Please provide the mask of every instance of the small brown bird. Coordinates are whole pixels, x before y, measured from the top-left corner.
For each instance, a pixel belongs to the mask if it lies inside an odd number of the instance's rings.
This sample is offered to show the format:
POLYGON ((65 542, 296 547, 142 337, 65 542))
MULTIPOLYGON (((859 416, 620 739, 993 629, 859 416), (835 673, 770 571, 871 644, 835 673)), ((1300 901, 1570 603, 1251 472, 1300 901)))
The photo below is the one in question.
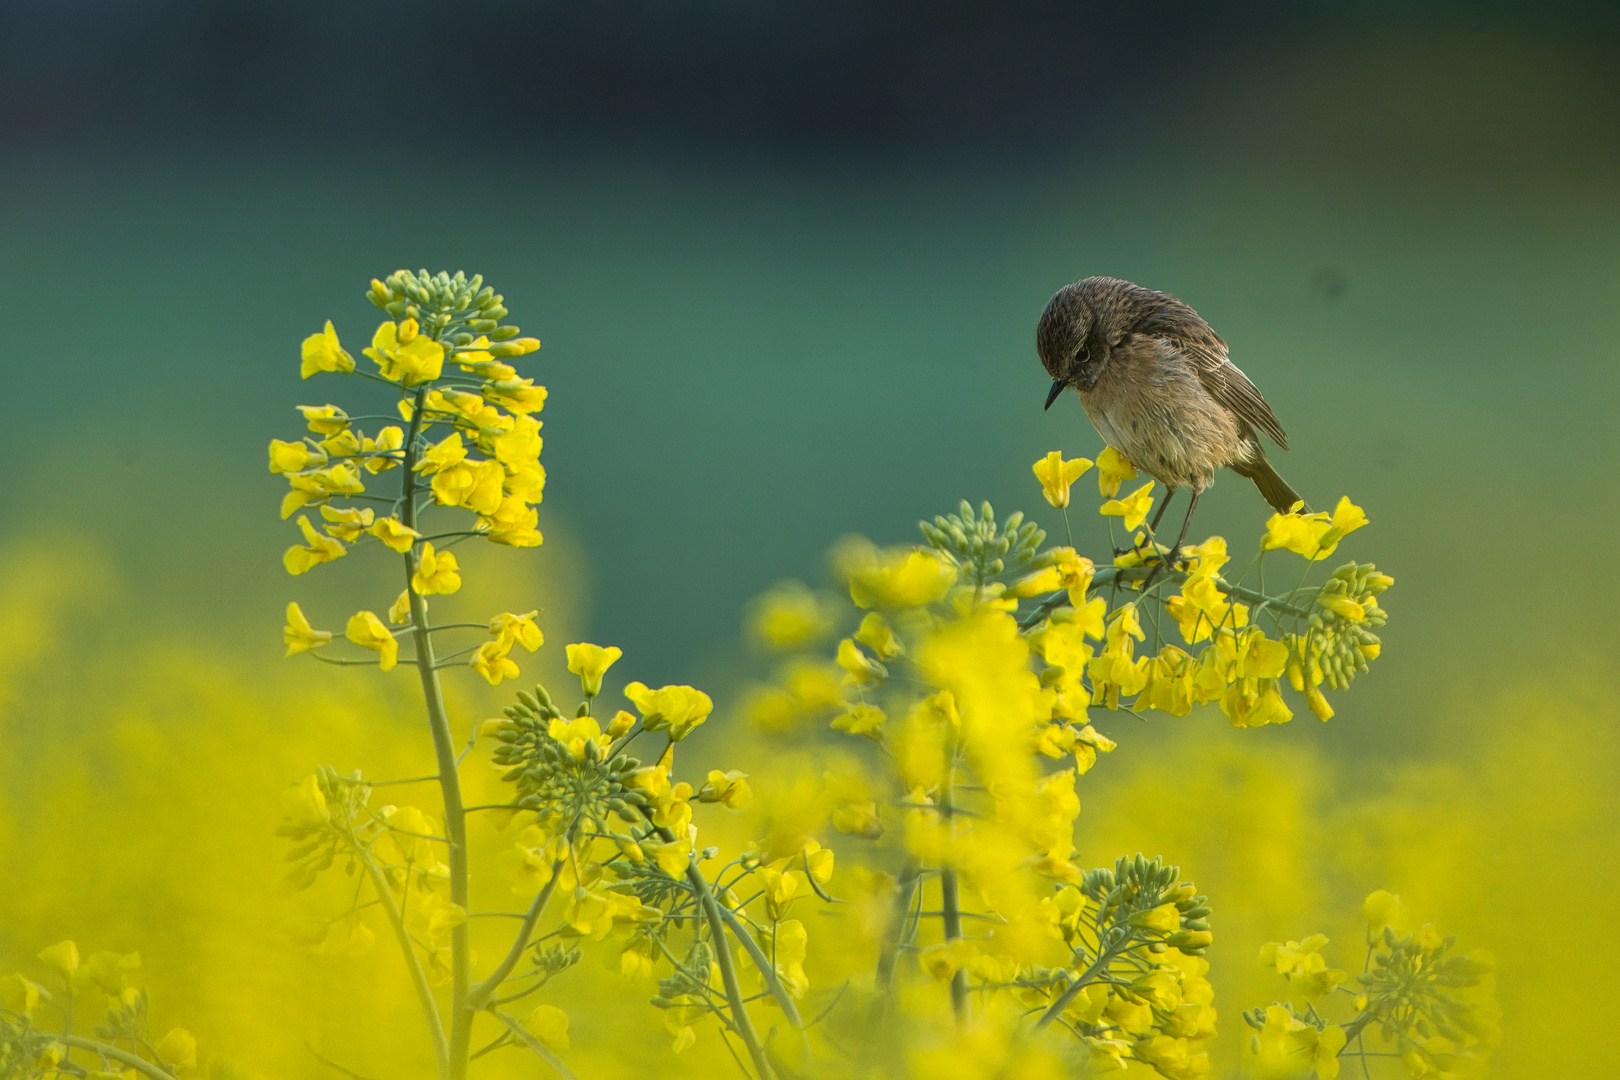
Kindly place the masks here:
POLYGON ((1037 329, 1037 351, 1053 382, 1045 404, 1048 409, 1065 388, 1073 387, 1098 434, 1139 468, 1165 485, 1166 496, 1151 524, 1155 528, 1178 487, 1191 488, 1191 505, 1172 553, 1179 552, 1201 493, 1212 484, 1216 468, 1224 466, 1253 481, 1270 506, 1285 513, 1301 499, 1272 467, 1256 435, 1262 431, 1286 451, 1286 434, 1255 385, 1228 358, 1226 344, 1192 308, 1172 296, 1111 277, 1090 277, 1060 289, 1046 307, 1037 329))

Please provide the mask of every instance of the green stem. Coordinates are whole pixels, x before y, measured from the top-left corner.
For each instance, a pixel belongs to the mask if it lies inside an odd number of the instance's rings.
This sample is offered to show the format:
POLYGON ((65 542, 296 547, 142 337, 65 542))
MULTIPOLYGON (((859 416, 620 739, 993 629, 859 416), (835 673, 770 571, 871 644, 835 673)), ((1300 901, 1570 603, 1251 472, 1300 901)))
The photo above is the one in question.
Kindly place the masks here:
MULTIPOLYGON (((411 583, 419 565, 414 545, 404 555, 406 583, 411 609, 411 631, 436 757, 443 804, 448 851, 450 900, 466 911, 469 907, 469 877, 465 817, 459 779, 457 753, 451 733, 435 660, 425 601, 411 583)), ((473 1011, 467 1006, 471 980, 470 955, 470 922, 464 921, 451 930, 452 965, 448 1080, 465 1080, 469 1061, 473 1011)), ((414 530, 417 523, 417 479, 415 469, 426 395, 426 386, 416 390, 410 430, 405 441, 401 523, 414 530)))
MULTIPOLYGON (((963 936, 960 907, 958 874, 954 867, 947 866, 941 869, 942 919, 944 935, 947 942, 958 940, 963 936)), ((969 1001, 966 971, 959 968, 952 976, 950 989, 953 1012, 958 1025, 965 1025, 969 1018, 969 1001)), ((954 838, 954 761, 947 769, 945 781, 941 788, 939 811, 945 817, 950 835, 954 838)))
MULTIPOLYGON (((784 1016, 798 1033, 807 1051, 809 1044, 802 1019, 794 1001, 780 980, 773 963, 766 958, 751 934, 733 912, 716 901, 705 882, 701 887, 704 893, 714 904, 721 917, 741 944, 758 970, 768 990, 783 1012, 784 1016)), ((697 876, 701 883, 701 873, 697 876)))
POLYGON ((536 925, 549 901, 565 863, 564 859, 557 859, 552 865, 550 878, 530 906, 518 933, 504 960, 489 976, 470 990, 467 1005, 470 1010, 477 1011, 486 1005, 510 974, 527 947, 536 925))
MULTIPOLYGON (((695 861, 688 863, 686 876, 701 906, 708 900, 742 945, 759 972, 767 988, 782 1010, 784 1016, 808 1043, 801 1017, 791 996, 781 982, 774 967, 764 955, 747 929, 732 911, 716 902, 710 889, 695 861)), ((664 843, 674 842, 674 834, 668 829, 652 823, 664 843)), ((716 938, 716 948, 719 952, 724 938, 716 938)), ((651 822, 651 815, 643 807, 643 812, 651 822)))
POLYGON ((1340 1050, 1340 1055, 1345 1053, 1350 1043, 1354 1041, 1373 1020, 1373 1014, 1369 1011, 1364 1011, 1343 1027, 1346 1038, 1345 1047, 1340 1050))
POLYGON ((565 1080, 578 1080, 574 1073, 548 1048, 531 1034, 513 1017, 509 1014, 497 1011, 495 1016, 504 1023, 515 1037, 535 1053, 554 1071, 565 1080))
POLYGON ((1071 984, 1049 1007, 1034 1025, 1035 1030, 1039 1031, 1057 1019, 1078 994, 1095 980, 1098 974, 1124 949, 1119 945, 1101 951, 1096 961, 1071 984))
MULTIPOLYGON (((773 1080, 773 1072, 746 1009, 738 982, 718 903, 704 883, 700 897, 708 923, 715 955, 721 974, 732 1016, 733 1027, 746 1046, 753 1061, 760 1080, 773 1080)), ((689 879, 695 877, 694 885, 703 880, 693 864, 688 873, 689 879)))
MULTIPOLYGON (((1115 586, 1128 581, 1144 580, 1157 571, 1171 584, 1180 584, 1188 578, 1186 571, 1161 569, 1156 566, 1133 567, 1109 567, 1098 572, 1093 578, 1088 592, 1106 586, 1115 586)), ((1244 600, 1253 605, 1265 605, 1271 610, 1307 620, 1312 612, 1245 586, 1221 583, 1221 591, 1234 598, 1244 600)), ((1067 602, 1068 592, 1059 592, 1052 595, 1019 623, 1019 630, 1028 630, 1067 602)))
POLYGON ((405 925, 403 915, 381 870, 369 856, 357 848, 358 853, 393 928, 430 1030, 439 1074, 445 1077, 448 1067, 448 1050, 443 1027, 431 986, 415 950, 415 946, 405 925))
POLYGON ((55 1040, 68 1047, 89 1050, 134 1069, 153 1080, 176 1080, 173 1074, 135 1055, 104 1043, 80 1037, 63 1034, 55 1036, 55 1040))
POLYGON ((893 914, 893 924, 880 955, 877 971, 877 986, 885 992, 892 990, 895 969, 909 916, 912 899, 921 882, 918 865, 909 859, 902 869, 898 885, 893 914))

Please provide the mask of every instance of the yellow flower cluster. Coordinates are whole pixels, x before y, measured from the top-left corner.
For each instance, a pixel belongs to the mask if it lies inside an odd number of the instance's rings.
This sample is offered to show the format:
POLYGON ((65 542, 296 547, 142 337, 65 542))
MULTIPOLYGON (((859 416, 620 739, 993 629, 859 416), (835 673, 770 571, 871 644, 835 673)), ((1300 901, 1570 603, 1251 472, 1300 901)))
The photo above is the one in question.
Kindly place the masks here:
MULTIPOLYGON (((547 393, 506 362, 537 350, 540 343, 499 322, 506 313, 500 298, 477 277, 400 273, 373 282, 369 298, 392 317, 378 326, 364 354, 376 364, 376 374, 358 372, 331 322, 303 342, 301 373, 305 379, 322 372, 360 375, 399 387, 402 425, 391 423, 366 436, 348 412, 336 405, 300 406, 311 435, 298 442, 272 440, 269 449, 270 471, 285 476, 291 486, 281 506, 284 519, 304 507, 319 506, 322 522, 319 531, 306 514, 297 518, 304 542, 285 551, 284 566, 294 576, 347 555, 350 546, 369 539, 406 557, 410 584, 382 618, 372 611, 358 611, 348 621, 345 638, 375 654, 384 672, 399 663, 399 641, 389 624, 425 633, 425 597, 457 593, 462 583, 460 563, 449 545, 474 536, 516 548, 541 544, 537 511, 545 483, 538 413, 547 393), (472 527, 425 537, 420 528, 429 495, 433 505, 471 510, 472 527), (368 492, 364 477, 402 468, 399 497, 387 498, 368 492), (381 515, 374 506, 337 504, 356 501, 386 502, 391 512, 381 515)), ((505 613, 490 621, 491 639, 471 649, 470 666, 493 686, 520 673, 510 653, 516 644, 534 652, 542 639, 532 617, 505 613)), ((314 628, 296 604, 290 606, 284 634, 289 655, 323 649, 332 642, 332 632, 314 628)))
MULTIPOLYGON (((1088 561, 1082 575, 1071 569, 1079 558, 1068 548, 1054 548, 1040 557, 1045 567, 1012 585, 1005 594, 1023 599, 1067 589, 1067 607, 1041 606, 1045 622, 1031 638, 1048 665, 1041 678, 1065 700, 1116 709, 1129 700, 1131 708, 1185 716, 1196 704, 1216 702, 1235 727, 1288 722, 1294 714, 1280 694, 1284 676, 1321 720, 1333 716, 1321 685, 1341 689, 1379 653, 1380 643, 1369 627, 1382 625, 1385 613, 1370 599, 1393 583, 1393 579, 1350 563, 1312 594, 1297 587, 1281 597, 1245 588, 1222 575, 1231 558, 1223 537, 1181 547, 1175 567, 1164 565, 1170 551, 1139 532, 1133 545, 1103 573, 1112 593, 1122 589, 1135 597, 1110 608, 1100 596, 1087 598, 1100 579, 1088 561), (1174 625, 1184 646, 1203 646, 1193 651, 1161 637, 1160 611, 1174 625), (1275 637, 1250 622, 1258 610, 1276 629, 1275 637), (1137 655, 1138 644, 1147 641, 1149 624, 1154 638, 1149 654, 1137 655)), ((1368 523, 1362 510, 1344 498, 1332 514, 1276 514, 1268 521, 1260 552, 1285 548, 1317 561, 1332 553, 1345 536, 1368 523)), ((1035 464, 1048 501, 1066 506, 1070 476, 1084 472, 1055 451, 1035 464)), ((1125 498, 1109 498, 1098 510, 1103 517, 1122 517, 1128 530, 1140 527, 1153 506, 1151 482, 1125 498)), ((1111 447, 1099 457, 1104 492, 1116 495, 1120 483, 1135 472, 1111 447)))
POLYGON ((1364 901, 1368 950, 1363 973, 1355 977, 1356 991, 1347 989, 1347 971, 1328 967, 1321 950, 1329 940, 1319 933, 1298 941, 1267 943, 1260 952, 1260 963, 1288 978, 1290 997, 1313 1002, 1336 990, 1353 1001, 1354 1014, 1342 1023, 1331 1022, 1312 1005, 1298 1013, 1291 1002, 1250 1010, 1243 1017, 1258 1032, 1251 1039, 1251 1054, 1262 1076, 1297 1076, 1313 1070, 1319 1080, 1332 1080, 1340 1074, 1341 1054, 1396 1056, 1414 1080, 1477 1075, 1484 1057, 1500 1038, 1490 983, 1495 963, 1486 954, 1457 955, 1454 941, 1428 923, 1404 938, 1395 929, 1406 921, 1399 897, 1384 890, 1375 890, 1364 901))

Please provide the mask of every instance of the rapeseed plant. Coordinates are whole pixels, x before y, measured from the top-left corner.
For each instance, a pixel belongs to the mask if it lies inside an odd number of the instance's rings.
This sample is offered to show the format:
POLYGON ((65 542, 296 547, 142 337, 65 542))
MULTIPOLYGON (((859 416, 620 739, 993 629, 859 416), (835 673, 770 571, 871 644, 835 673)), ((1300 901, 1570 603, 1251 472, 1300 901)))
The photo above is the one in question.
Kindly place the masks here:
MULTIPOLYGON (((494 688, 521 676, 520 657, 545 647, 538 611, 495 611, 485 622, 432 621, 428 604, 463 589, 462 544, 538 547, 544 390, 510 364, 536 350, 481 278, 397 271, 367 294, 385 314, 359 367, 330 322, 303 342, 301 375, 371 380, 398 398, 393 414, 300 405, 308 436, 270 443, 269 468, 289 481, 280 513, 300 530, 283 563, 297 577, 374 546, 400 558, 404 590, 349 616, 342 637, 287 605, 285 652, 338 667, 414 668, 426 716, 433 772, 394 780, 320 766, 284 794, 289 887, 346 899, 297 935, 316 954, 351 964, 392 938, 438 1075, 459 1079, 518 1050, 571 1078, 572 1018, 615 1007, 559 995, 591 953, 629 982, 653 980, 671 1055, 718 1045, 745 1076, 1051 1076, 1143 1066, 1173 1080, 1209 1075, 1218 1019, 1207 954, 1216 941, 1211 901, 1173 865, 1136 853, 1090 869, 1077 860, 1078 781, 1118 746, 1090 721, 1115 709, 1179 716, 1212 702, 1239 728, 1289 721, 1284 682, 1324 721, 1333 714, 1322 689, 1341 691, 1379 655, 1386 574, 1353 562, 1308 588, 1308 571, 1367 519, 1347 498, 1330 514, 1274 515, 1247 570, 1231 579, 1222 537, 1184 548, 1173 566, 1151 534, 1152 484, 1118 495, 1136 471, 1112 448, 1098 456, 1100 514, 1121 518, 1133 541, 1102 568, 1018 514, 1000 520, 987 504, 922 523, 923 546, 885 549, 851 538, 834 555, 849 602, 785 582, 754 605, 751 636, 786 656, 777 680, 752 692, 748 713, 779 747, 768 785, 735 767, 679 774, 676 748, 714 714, 714 700, 693 686, 624 685, 625 709, 601 703, 619 648, 575 641, 563 650, 579 693, 536 684, 489 721, 462 716, 440 673, 463 668, 494 688), (1267 590, 1264 554, 1281 549, 1305 560, 1292 588, 1267 590), (516 927, 492 955, 475 955, 473 926, 485 919, 516 927), (434 784, 438 806, 382 803, 378 792, 434 784), (761 827, 744 833, 724 820, 759 803, 761 827), (498 773, 468 784, 464 767, 487 761, 498 773), (523 898, 518 911, 499 911, 501 892, 523 898)), ((1400 937, 1392 896, 1370 896, 1368 968, 1356 978, 1326 964, 1322 935, 1270 945, 1261 955, 1302 1002, 1254 1010, 1258 1068, 1336 1076, 1342 1056, 1392 1055, 1414 1076, 1462 1075, 1494 1042, 1487 959, 1462 956, 1429 926, 1400 937), (1343 1024, 1316 1009, 1337 994, 1354 1002, 1343 1024)), ((187 1029, 153 1023, 139 956, 59 942, 0 988, 0 1075, 183 1076, 210 1058, 187 1029), (100 1017, 92 1038, 76 1032, 75 1015, 100 1017)), ((1066 515, 1072 485, 1092 464, 1051 453, 1034 467, 1047 501, 1066 515)), ((242 1075, 213 1055, 211 1077, 242 1075)))

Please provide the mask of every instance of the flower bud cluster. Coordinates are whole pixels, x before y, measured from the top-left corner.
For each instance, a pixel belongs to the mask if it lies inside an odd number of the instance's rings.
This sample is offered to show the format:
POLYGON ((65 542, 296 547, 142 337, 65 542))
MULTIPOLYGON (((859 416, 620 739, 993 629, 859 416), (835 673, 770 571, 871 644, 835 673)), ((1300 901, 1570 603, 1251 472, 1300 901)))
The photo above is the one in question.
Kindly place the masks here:
POLYGON ((1302 648, 1313 664, 1311 674, 1313 683, 1324 682, 1333 689, 1346 690, 1355 675, 1368 671, 1368 663, 1381 653, 1381 638, 1371 630, 1385 625, 1387 614, 1374 599, 1394 583, 1393 577, 1377 572, 1375 565, 1350 563, 1337 569, 1317 594, 1314 602, 1317 608, 1308 618, 1309 632, 1302 648))
POLYGON ((963 499, 957 514, 936 516, 932 522, 919 521, 919 528, 930 547, 948 557, 959 569, 959 576, 981 588, 1011 568, 1015 573, 1028 566, 1036 556, 1047 535, 1033 522, 1025 522, 1022 512, 1016 512, 998 525, 994 511, 988 501, 982 504, 977 514, 967 501, 963 499))
MULTIPOLYGON (((508 767, 501 780, 517 785, 518 807, 539 812, 546 818, 592 820, 603 827, 611 815, 627 822, 642 822, 641 809, 647 805, 646 793, 633 787, 633 777, 643 762, 621 751, 607 758, 600 735, 580 739, 576 747, 551 733, 561 717, 545 687, 537 685, 533 693, 520 691, 518 703, 505 707, 505 720, 490 722, 485 731, 498 741, 492 757, 495 764, 508 767)), ((557 727, 560 733, 567 734, 567 725, 557 727)))
POLYGON ((1161 952, 1170 946, 1188 955, 1201 956, 1214 939, 1207 919, 1211 911, 1205 896, 1197 894, 1193 885, 1181 882, 1179 867, 1164 865, 1161 856, 1148 860, 1139 852, 1133 857, 1121 856, 1112 869, 1101 868, 1088 871, 1081 884, 1081 891, 1097 905, 1096 923, 1106 935, 1122 940, 1133 935, 1150 939, 1150 951, 1161 952))

